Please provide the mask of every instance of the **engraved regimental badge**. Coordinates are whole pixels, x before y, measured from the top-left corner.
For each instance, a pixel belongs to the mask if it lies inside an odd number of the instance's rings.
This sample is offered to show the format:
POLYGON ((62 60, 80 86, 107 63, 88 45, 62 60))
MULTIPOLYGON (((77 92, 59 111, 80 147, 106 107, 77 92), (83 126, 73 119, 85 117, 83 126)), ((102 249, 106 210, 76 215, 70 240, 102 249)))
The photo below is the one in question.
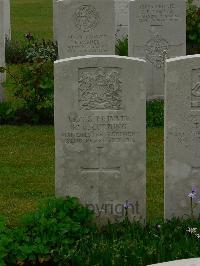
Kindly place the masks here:
POLYGON ((82 5, 76 10, 73 16, 74 21, 76 28, 84 32, 87 32, 93 29, 98 25, 100 17, 95 7, 94 7, 90 5, 82 5))
POLYGON ((193 83, 191 91, 191 106, 192 108, 196 108, 199 109, 200 105, 200 73, 197 78, 198 78, 198 80, 194 80, 193 83))
POLYGON ((168 53, 169 47, 167 40, 166 40, 157 34, 158 35, 154 35, 146 44, 145 47, 146 59, 156 68, 160 68, 164 65, 165 59, 168 53))
POLYGON ((91 69, 81 69, 79 72, 79 106, 80 110, 120 110, 122 103, 122 92, 120 76, 120 69, 116 68, 93 68, 91 69))

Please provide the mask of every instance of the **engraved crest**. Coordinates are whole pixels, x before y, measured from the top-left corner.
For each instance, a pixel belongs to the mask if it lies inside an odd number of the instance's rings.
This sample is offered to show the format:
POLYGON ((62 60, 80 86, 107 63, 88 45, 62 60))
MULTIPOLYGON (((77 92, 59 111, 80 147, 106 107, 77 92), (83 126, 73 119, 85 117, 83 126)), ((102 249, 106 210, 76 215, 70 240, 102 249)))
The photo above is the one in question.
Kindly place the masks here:
POLYGON ((196 97, 200 97, 200 82, 197 82, 192 89, 192 95, 196 97))
POLYGON ((199 110, 200 104, 200 69, 196 69, 198 70, 193 70, 192 73, 192 79, 191 96, 191 107, 194 108, 198 108, 199 110))
POLYGON ((154 67, 159 68, 160 68, 164 65, 165 59, 168 53, 169 47, 167 40, 158 35, 156 35, 148 41, 145 46, 146 58, 149 62, 151 62, 154 67))
POLYGON ((88 5, 82 5, 76 10, 73 16, 74 22, 76 27, 80 30, 84 32, 87 32, 91 30, 92 29, 96 28, 99 22, 99 15, 97 11, 94 6, 88 5))
POLYGON ((79 72, 79 104, 80 110, 101 110, 105 109, 110 110, 120 110, 122 103, 122 92, 120 76, 120 68, 94 68, 88 69, 81 69, 79 72))

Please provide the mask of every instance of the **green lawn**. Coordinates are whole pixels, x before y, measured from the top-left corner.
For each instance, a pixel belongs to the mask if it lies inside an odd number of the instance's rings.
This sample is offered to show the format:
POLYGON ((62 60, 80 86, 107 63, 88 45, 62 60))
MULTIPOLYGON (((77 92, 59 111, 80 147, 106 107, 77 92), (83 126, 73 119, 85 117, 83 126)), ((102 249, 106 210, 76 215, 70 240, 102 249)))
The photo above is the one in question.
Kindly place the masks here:
MULTIPOLYGON (((35 208, 39 200, 47 196, 54 195, 54 131, 52 126, 18 126, 0 126, 0 145, 1 149, 0 156, 0 214, 4 215, 7 219, 8 224, 15 224, 17 221, 20 215, 35 208)), ((162 217, 163 211, 163 129, 148 129, 148 151, 147 174, 147 193, 148 215, 148 219, 162 217)))
POLYGON ((24 34, 30 32, 35 36, 41 39, 43 38, 47 39, 51 39, 53 35, 53 10, 52 8, 53 0, 11 0, 11 23, 12 35, 12 39, 16 40, 21 40, 24 38, 24 34))
POLYGON ((33 209, 38 201, 40 199, 47 196, 54 195, 54 140, 53 127, 41 126, 36 127, 26 126, 21 127, 3 126, 0 129, 0 145, 1 149, 0 156, 0 214, 6 216, 9 224, 17 221, 17 218, 23 213, 33 209))

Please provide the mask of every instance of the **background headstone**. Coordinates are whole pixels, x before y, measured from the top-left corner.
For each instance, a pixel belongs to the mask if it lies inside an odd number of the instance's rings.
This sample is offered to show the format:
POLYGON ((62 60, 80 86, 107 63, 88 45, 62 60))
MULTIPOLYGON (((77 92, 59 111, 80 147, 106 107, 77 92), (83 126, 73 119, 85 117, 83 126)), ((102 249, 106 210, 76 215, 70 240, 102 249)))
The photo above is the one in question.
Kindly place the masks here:
POLYGON ((155 266, 153 265, 158 266, 200 266, 200 258, 193 258, 189 259, 177 260, 174 261, 166 262, 156 264, 148 265, 151 266, 155 266))
MULTIPOLYGON (((191 214, 190 199, 188 195, 192 190, 192 186, 197 187, 198 193, 200 193, 200 55, 193 55, 195 56, 181 57, 167 60, 166 67, 166 79, 165 102, 165 218, 172 218, 173 216, 186 217, 191 214)), ((199 215, 199 206, 194 209, 194 214, 199 215)))
POLYGON ((126 37, 127 37, 128 33, 128 29, 129 13, 129 0, 115 0, 115 14, 116 32, 116 39, 120 39, 121 40, 126 37))
POLYGON ((114 0, 72 0, 57 0, 54 4, 54 23, 55 37, 58 41, 58 45, 59 59, 64 58, 84 55, 107 54, 115 54, 115 19, 114 0))
POLYGON ((9 41, 11 38, 11 24, 10 9, 10 0, 3 0, 4 4, 4 26, 5 36, 9 41))
MULTIPOLYGON (((5 65, 5 43, 4 26, 4 14, 3 16, 4 8, 4 4, 3 0, 0 0, 0 67, 4 67, 5 65)), ((5 74, 0 73, 0 101, 2 101, 4 97, 4 92, 2 84, 3 81, 5 81, 5 74)))
POLYGON ((193 3, 198 7, 200 7, 200 0, 194 0, 193 3))
POLYGON ((130 204, 128 211, 131 219, 134 215, 137 218, 141 217, 145 218, 146 206, 146 112, 146 98, 145 70, 146 64, 144 60, 115 56, 87 56, 55 61, 55 129, 56 151, 56 196, 63 196, 69 195, 78 197, 81 201, 96 212, 98 218, 124 218, 125 213, 124 204, 130 204))
POLYGON ((149 62, 148 83, 148 87, 147 96, 149 99, 154 98, 163 98, 164 94, 164 65, 165 57, 173 57, 186 54, 186 5, 185 0, 136 0, 134 1, 130 1, 129 34, 129 56, 145 58, 149 62))

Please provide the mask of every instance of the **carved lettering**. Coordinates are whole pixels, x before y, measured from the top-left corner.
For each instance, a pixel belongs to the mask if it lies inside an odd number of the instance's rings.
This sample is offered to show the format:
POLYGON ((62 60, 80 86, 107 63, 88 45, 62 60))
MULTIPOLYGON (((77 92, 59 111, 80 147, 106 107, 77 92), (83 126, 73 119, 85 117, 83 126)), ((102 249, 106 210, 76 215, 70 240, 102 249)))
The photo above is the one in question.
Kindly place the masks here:
POLYGON ((178 20, 179 18, 175 11, 175 4, 173 3, 164 3, 158 4, 160 3, 156 4, 141 4, 139 8, 138 19, 140 23, 149 23, 153 25, 157 25, 157 24, 161 25, 167 22, 174 22, 178 20))
POLYGON ((129 117, 125 115, 103 115, 79 116, 75 113, 69 113, 68 119, 70 127, 70 131, 64 133, 63 136, 67 144, 84 143, 116 143, 120 142, 129 143, 134 143, 137 132, 130 130, 130 124, 131 122, 129 117))

